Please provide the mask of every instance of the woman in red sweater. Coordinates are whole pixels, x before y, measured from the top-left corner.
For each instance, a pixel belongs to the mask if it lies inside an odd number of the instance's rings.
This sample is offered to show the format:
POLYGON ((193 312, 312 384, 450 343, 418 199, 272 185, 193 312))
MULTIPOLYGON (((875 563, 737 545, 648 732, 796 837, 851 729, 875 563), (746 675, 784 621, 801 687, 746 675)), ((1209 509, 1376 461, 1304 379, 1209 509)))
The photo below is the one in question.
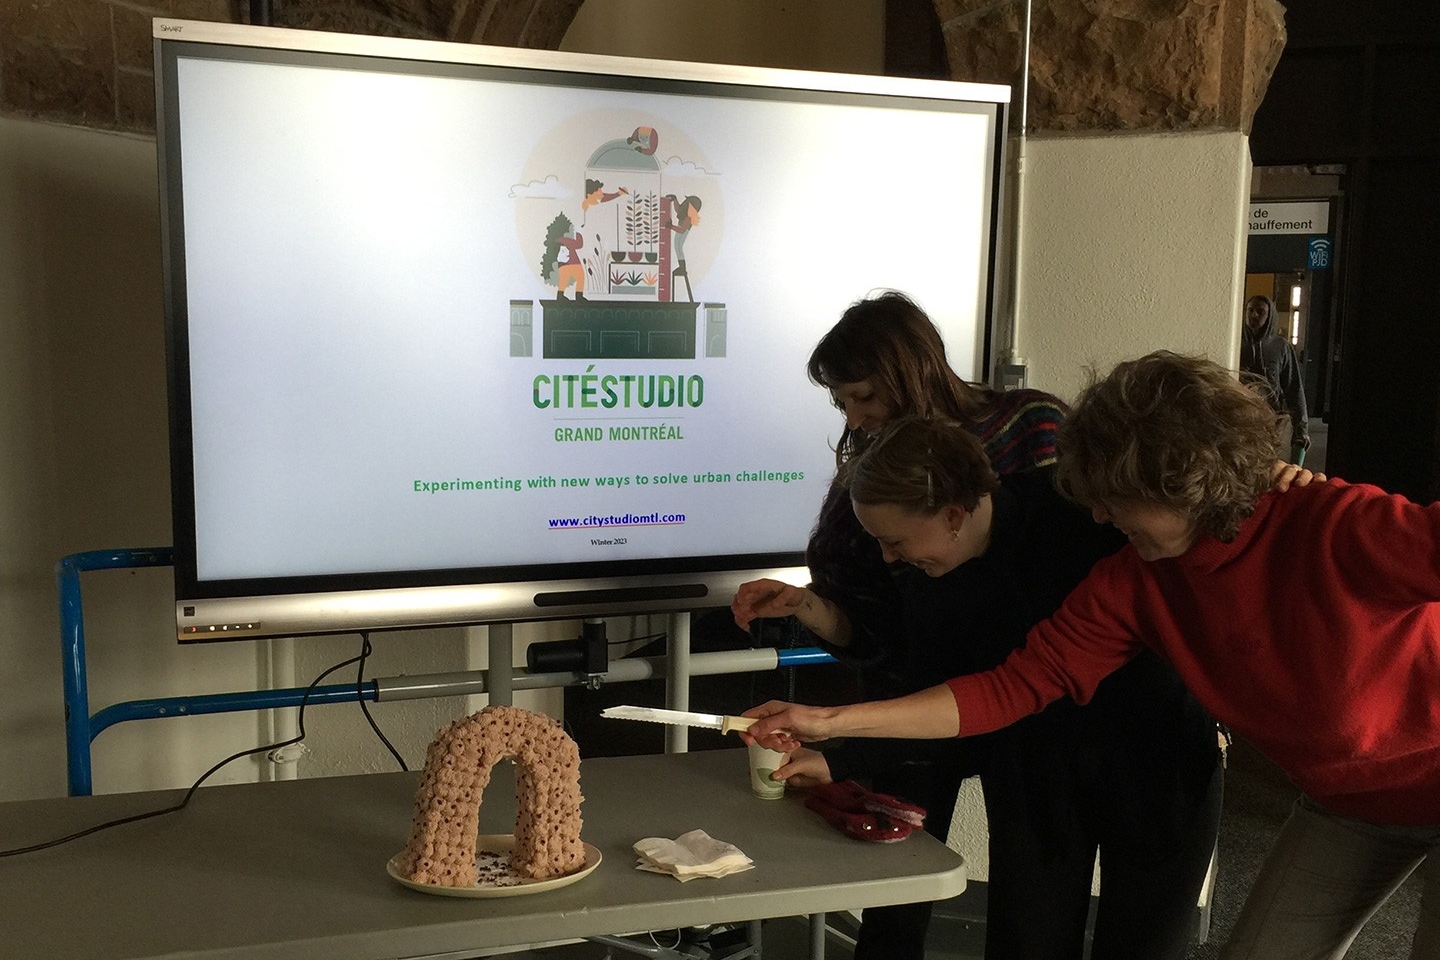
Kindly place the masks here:
POLYGON ((1262 397, 1210 362, 1161 352, 1122 364, 1083 393, 1060 430, 1057 481, 1063 491, 1130 537, 1130 546, 1099 562, 1053 617, 1037 625, 1001 667, 889 701, 818 709, 773 702, 748 712, 762 718, 749 734, 779 748, 835 736, 965 737, 999 729, 1065 695, 1085 704, 1102 679, 1148 644, 1171 662, 1202 705, 1286 771, 1302 792, 1252 891, 1224 954, 1225 959, 1341 958, 1367 918, 1414 869, 1422 870, 1426 885, 1412 958, 1440 957, 1440 504, 1421 506, 1373 487, 1332 481, 1278 495, 1268 492, 1278 418, 1262 397))

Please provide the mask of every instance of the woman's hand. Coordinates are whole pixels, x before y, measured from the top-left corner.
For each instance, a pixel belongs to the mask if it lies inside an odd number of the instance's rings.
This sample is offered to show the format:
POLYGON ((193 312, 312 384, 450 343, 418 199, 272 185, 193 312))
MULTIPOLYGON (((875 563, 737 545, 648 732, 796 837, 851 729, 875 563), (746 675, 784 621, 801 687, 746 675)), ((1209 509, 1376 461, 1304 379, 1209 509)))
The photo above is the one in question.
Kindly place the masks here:
POLYGON ((804 743, 827 739, 829 722, 836 708, 807 706, 777 701, 771 701, 743 712, 743 716, 759 718, 748 730, 739 732, 745 743, 758 742, 766 748, 788 753, 794 751, 804 743))
POLYGON ((775 771, 774 778, 785 781, 788 787, 808 788, 832 782, 828 761, 822 752, 800 746, 788 755, 787 762, 775 771))
POLYGON ((795 616, 806 629, 823 640, 840 647, 848 646, 851 641, 851 625, 848 617, 842 609, 819 596, 809 589, 772 579, 761 579, 744 583, 738 588, 731 605, 735 622, 743 629, 748 629, 751 622, 756 618, 795 616))
POLYGON ((1327 478, 1324 473, 1314 472, 1297 464, 1276 460, 1273 465, 1271 474, 1272 490, 1281 494, 1293 486, 1297 488, 1306 486, 1312 482, 1325 482, 1327 478))
POLYGON ((783 617, 797 614, 805 604, 810 595, 807 589, 772 579, 761 579, 744 583, 738 588, 731 605, 734 620, 740 628, 747 629, 754 618, 783 617))
POLYGON ((942 739, 960 736, 959 711, 950 688, 943 684, 906 696, 887 700, 818 708, 773 700, 747 711, 742 715, 756 720, 741 736, 746 743, 759 742, 767 748, 788 753, 803 744, 842 736, 920 739, 942 739))

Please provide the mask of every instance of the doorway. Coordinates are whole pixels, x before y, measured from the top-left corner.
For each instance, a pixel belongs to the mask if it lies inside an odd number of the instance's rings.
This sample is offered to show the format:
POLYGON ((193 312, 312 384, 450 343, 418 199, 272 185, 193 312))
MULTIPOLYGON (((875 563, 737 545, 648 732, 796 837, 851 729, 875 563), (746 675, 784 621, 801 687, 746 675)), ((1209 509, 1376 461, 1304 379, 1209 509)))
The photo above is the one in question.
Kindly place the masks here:
POLYGON ((1334 409, 1342 357, 1341 272, 1338 267, 1343 246, 1345 168, 1341 164, 1283 167, 1257 167, 1253 168, 1244 296, 1264 295, 1271 298, 1277 310, 1278 331, 1291 343, 1300 364, 1308 409, 1311 446, 1304 463, 1313 469, 1324 470, 1328 428, 1334 409))

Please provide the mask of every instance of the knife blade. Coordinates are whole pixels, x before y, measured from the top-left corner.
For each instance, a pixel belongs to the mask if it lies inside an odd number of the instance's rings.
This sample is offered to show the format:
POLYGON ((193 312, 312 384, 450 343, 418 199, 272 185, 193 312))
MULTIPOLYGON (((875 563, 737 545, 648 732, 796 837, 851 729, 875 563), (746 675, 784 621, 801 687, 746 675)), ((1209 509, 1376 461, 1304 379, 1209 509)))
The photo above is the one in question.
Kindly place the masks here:
POLYGON ((700 713, 627 705, 607 707, 601 711, 601 716, 606 718, 635 720, 713 729, 726 733, 747 729, 756 722, 755 718, 750 718, 728 715, 700 713))

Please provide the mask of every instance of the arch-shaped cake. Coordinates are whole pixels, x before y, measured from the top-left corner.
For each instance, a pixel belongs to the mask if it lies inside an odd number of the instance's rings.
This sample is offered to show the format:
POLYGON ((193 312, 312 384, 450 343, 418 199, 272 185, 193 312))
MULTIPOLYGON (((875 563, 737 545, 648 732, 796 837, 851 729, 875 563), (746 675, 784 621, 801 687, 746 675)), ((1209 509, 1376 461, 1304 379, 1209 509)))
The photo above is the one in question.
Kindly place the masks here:
POLYGON ((477 883, 476 855, 480 803, 494 764, 508 757, 516 761, 516 817, 513 848, 508 859, 511 870, 525 878, 542 879, 560 876, 581 868, 586 860, 581 830, 578 746, 557 721, 545 715, 511 706, 489 706, 470 716, 456 721, 441 730, 430 744, 415 801, 411 835, 396 865, 403 875, 418 883, 462 887, 477 883))

